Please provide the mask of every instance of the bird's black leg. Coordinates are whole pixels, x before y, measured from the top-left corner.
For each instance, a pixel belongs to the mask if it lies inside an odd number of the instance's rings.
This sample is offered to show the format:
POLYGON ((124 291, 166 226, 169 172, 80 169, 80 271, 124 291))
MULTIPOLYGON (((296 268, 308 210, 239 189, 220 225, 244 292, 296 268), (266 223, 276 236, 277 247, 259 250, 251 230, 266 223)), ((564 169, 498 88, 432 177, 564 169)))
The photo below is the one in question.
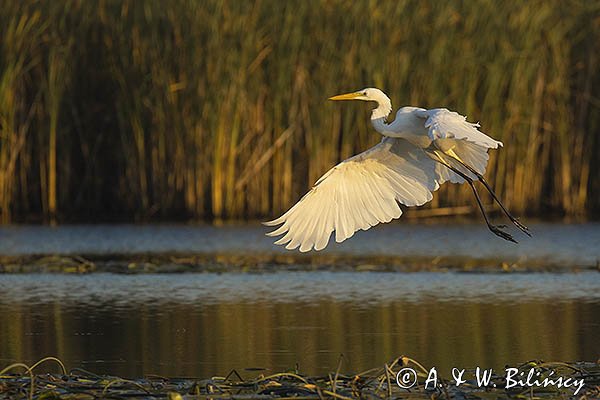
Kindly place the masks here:
POLYGON ((476 189, 472 178, 471 178, 459 170, 453 167, 446 162, 436 153, 434 153, 441 163, 467 181, 471 188, 474 194, 479 207, 486 223, 491 232, 505 240, 510 241, 514 243, 518 243, 510 234, 500 229, 506 227, 503 225, 493 225, 490 221, 481 201, 480 197, 476 189))
MULTIPOLYGON (((493 233, 502 238, 506 240, 511 242, 518 243, 510 234, 500 229, 506 227, 503 225, 495 225, 491 224, 485 211, 478 193, 475 187, 472 179, 468 177, 463 177, 468 182, 472 189, 480 209, 488 227, 493 233)), ((455 169, 453 171, 458 173, 455 169)))
POLYGON ((494 191, 487 182, 484 177, 473 168, 454 156, 448 155, 451 157, 475 175, 488 191, 492 197, 497 203, 501 208, 505 214, 515 226, 521 230, 522 232, 531 237, 528 227, 521 223, 517 218, 512 215, 499 199, 496 195, 494 191))

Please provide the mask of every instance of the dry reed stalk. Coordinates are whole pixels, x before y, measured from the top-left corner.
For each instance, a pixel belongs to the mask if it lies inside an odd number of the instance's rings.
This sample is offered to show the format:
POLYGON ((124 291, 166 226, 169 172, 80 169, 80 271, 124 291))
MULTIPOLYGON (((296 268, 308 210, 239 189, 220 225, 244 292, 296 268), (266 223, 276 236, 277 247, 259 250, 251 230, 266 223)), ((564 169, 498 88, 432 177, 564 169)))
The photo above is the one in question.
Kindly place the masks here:
MULTIPOLYGON (((6 2, 0 12, 0 211, 2 221, 40 216, 47 220, 101 214, 133 215, 137 218, 263 218, 287 209, 320 175, 337 162, 379 141, 369 125, 367 108, 362 104, 339 108, 324 101, 331 94, 375 84, 388 91, 396 107, 407 104, 455 109, 482 123, 483 131, 503 141, 506 147, 491 154, 487 175, 516 214, 594 215, 600 209, 599 138, 600 124, 600 76, 594 56, 599 50, 598 3, 485 2, 396 2, 381 4, 334 1, 283 3, 271 0, 251 4, 216 0, 201 3, 178 0, 166 11, 158 3, 133 1, 93 3, 75 0, 64 3, 6 2), (276 141, 289 126, 295 126, 295 134, 282 144, 276 141), (42 90, 35 84, 41 79, 47 81, 42 90)), ((470 192, 453 185, 444 185, 428 207, 461 207, 472 203, 470 192)))

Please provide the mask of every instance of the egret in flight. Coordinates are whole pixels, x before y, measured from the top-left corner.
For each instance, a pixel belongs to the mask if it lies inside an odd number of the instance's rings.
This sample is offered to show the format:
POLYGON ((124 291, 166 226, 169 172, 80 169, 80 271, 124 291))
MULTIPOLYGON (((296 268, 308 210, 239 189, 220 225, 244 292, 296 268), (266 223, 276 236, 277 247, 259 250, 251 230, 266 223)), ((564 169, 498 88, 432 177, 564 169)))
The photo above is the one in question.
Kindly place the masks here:
POLYGON ((527 227, 511 214, 498 198, 483 176, 488 162, 488 149, 496 149, 503 144, 478 130, 479 124, 467 122, 465 117, 444 108, 426 109, 415 107, 403 107, 399 109, 393 122, 386 121, 392 110, 391 101, 385 93, 376 88, 366 88, 360 91, 334 96, 328 100, 359 100, 376 102, 377 106, 371 113, 371 124, 383 137, 379 144, 338 164, 323 175, 306 195, 282 216, 265 224, 269 226, 281 226, 266 235, 272 236, 285 235, 274 244, 286 245, 286 249, 297 249, 304 253, 312 249, 321 250, 326 247, 333 232, 338 243, 350 238, 359 229, 366 230, 373 226, 400 217, 402 213, 399 203, 408 206, 419 206, 432 200, 432 192, 436 190, 446 181, 469 184, 486 223, 491 232, 503 239, 517 243, 513 236, 505 231, 506 225, 492 225, 473 182, 480 181, 513 224, 530 237, 527 227))

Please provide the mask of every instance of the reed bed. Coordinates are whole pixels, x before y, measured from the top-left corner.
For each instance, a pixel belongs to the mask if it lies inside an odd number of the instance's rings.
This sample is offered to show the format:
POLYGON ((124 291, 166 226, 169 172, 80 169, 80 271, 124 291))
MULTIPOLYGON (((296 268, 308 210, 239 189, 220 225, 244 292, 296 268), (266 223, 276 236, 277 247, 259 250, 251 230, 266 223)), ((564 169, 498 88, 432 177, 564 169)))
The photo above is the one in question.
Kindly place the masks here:
POLYGON ((504 377, 494 374, 488 386, 479 387, 473 379, 456 386, 448 377, 439 377, 438 387, 425 389, 429 371, 421 363, 406 356, 401 356, 381 367, 355 374, 341 374, 342 356, 336 370, 324 376, 305 376, 298 371, 298 366, 293 370, 276 373, 266 373, 256 369, 232 371, 226 376, 207 378, 171 378, 153 375, 138 379, 127 379, 114 376, 99 375, 76 367, 68 372, 61 361, 53 357, 45 358, 31 367, 21 363, 10 365, 0 372, 0 399, 30 398, 53 399, 144 399, 165 398, 169 400, 198 399, 359 399, 429 399, 484 398, 504 399, 515 398, 535 398, 596 399, 600 397, 600 367, 594 363, 574 363, 531 361, 517 367, 526 374, 533 367, 540 374, 536 377, 541 380, 554 374, 571 379, 584 379, 585 385, 577 396, 573 395, 574 389, 557 387, 504 389, 506 382, 504 377), (396 376, 405 366, 416 371, 417 384, 410 389, 402 389, 396 382, 396 376), (62 374, 32 374, 35 368, 48 361, 57 362, 61 369, 62 374), (7 373, 17 369, 25 370, 24 375, 7 373), (253 375, 256 377, 243 379, 242 375, 253 375))
MULTIPOLYGON (((328 167, 380 140, 369 126, 365 104, 328 104, 327 96, 368 86, 379 86, 391 95, 394 105, 446 106, 468 115, 471 121, 481 121, 483 130, 506 144, 504 149, 493 152, 487 174, 514 213, 541 216, 595 216, 600 209, 600 67, 600 3, 580 1, 418 1, 371 2, 262 0, 257 2, 176 0, 172 2, 122 0, 41 2, 0 0, 0 222, 40 220, 52 221, 126 219, 213 219, 268 218, 288 208, 328 167)), ((472 203, 470 191, 455 185, 445 185, 427 207, 461 207, 472 203)))

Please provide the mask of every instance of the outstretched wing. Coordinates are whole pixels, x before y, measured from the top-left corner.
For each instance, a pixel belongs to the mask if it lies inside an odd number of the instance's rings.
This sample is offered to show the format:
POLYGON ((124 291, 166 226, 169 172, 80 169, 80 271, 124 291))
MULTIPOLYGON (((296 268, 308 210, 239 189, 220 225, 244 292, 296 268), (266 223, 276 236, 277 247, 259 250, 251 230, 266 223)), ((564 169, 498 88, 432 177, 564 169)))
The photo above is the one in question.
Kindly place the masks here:
POLYGON ((424 125, 428 130, 428 135, 432 140, 443 139, 456 139, 465 140, 486 148, 496 148, 503 146, 502 142, 495 140, 478 130, 479 124, 466 121, 466 117, 444 108, 436 108, 438 109, 420 110, 418 115, 422 118, 426 118, 424 125))
POLYGON ((385 137, 379 144, 368 150, 342 162, 324 174, 304 197, 281 217, 265 224, 271 226, 282 225, 277 229, 267 235, 272 236, 285 234, 276 244, 287 244, 285 249, 294 249, 300 246, 300 251, 319 250, 325 248, 334 230, 337 243, 349 238, 359 229, 366 230, 381 222, 387 222, 402 215, 398 202, 408 206, 422 205, 432 199, 432 191, 437 190, 439 186, 436 180, 435 162, 419 148, 402 139, 385 137))

